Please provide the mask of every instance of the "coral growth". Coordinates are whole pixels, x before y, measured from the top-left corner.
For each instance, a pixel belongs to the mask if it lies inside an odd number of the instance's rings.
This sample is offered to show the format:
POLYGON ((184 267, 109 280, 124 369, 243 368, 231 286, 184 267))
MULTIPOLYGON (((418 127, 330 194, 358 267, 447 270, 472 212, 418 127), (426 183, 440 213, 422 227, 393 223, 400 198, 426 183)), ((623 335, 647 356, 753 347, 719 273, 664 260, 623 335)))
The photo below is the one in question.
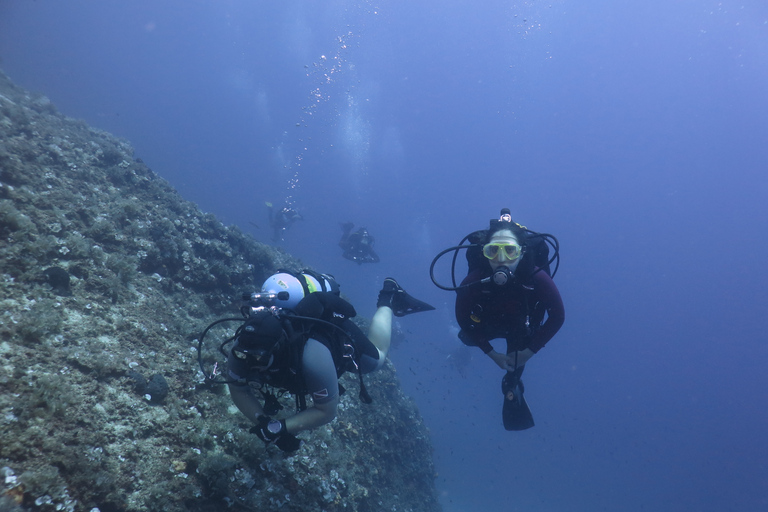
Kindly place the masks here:
MULTIPOLYGON (((366 378, 375 405, 362 405, 352 392, 343 395, 337 421, 301 436, 306 442, 295 455, 287 457, 249 433, 247 419, 234 409, 225 389, 206 387, 196 363, 196 336, 212 319, 237 312, 237 300, 278 267, 301 268, 301 264, 282 251, 259 243, 181 198, 166 182, 132 156, 130 144, 61 115, 47 99, 17 88, 0 72, 0 278, 4 290, 0 302, 0 478, 0 510, 130 511, 309 510, 328 511, 437 510, 429 438, 413 404, 401 394, 392 365, 366 378)), ((345 377, 344 387, 356 391, 357 381, 345 377)), ((292 400, 286 396, 283 405, 290 409, 292 400)))

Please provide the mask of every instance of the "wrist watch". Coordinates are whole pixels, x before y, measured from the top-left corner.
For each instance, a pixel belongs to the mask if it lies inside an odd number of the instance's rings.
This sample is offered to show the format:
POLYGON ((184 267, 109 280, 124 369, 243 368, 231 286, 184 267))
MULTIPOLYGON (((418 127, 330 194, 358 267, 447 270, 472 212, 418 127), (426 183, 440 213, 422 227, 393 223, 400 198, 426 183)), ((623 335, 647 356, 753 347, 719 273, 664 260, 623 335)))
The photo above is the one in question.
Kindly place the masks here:
POLYGON ((276 435, 280 433, 283 427, 282 422, 277 420, 272 420, 268 423, 267 427, 267 431, 268 430, 270 434, 276 435))

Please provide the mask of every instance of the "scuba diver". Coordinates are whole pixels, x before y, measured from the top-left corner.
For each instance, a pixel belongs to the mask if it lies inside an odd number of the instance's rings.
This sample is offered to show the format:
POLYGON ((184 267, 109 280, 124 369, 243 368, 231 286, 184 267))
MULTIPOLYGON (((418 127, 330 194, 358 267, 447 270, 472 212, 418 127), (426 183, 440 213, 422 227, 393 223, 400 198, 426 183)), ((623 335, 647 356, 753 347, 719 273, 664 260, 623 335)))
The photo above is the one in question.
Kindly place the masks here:
POLYGON ((280 211, 276 212, 274 210, 273 204, 269 202, 264 202, 268 209, 268 220, 273 232, 272 240, 275 242, 280 242, 284 240, 284 232, 298 220, 303 220, 303 217, 294 209, 288 205, 284 206, 280 211))
POLYGON ((209 325, 200 337, 198 348, 198 362, 209 383, 228 384, 233 402, 242 413, 256 425, 250 430, 268 445, 273 444, 286 453, 299 449, 300 441, 295 434, 326 424, 335 418, 340 395, 344 391, 337 379, 347 370, 359 375, 361 401, 371 403, 363 381, 363 374, 382 368, 390 346, 392 316, 403 316, 435 308, 412 297, 393 278, 386 278, 378 297, 377 307, 367 336, 349 319, 357 315, 354 306, 340 297, 338 285, 332 276, 307 270, 296 272, 280 270, 265 281, 260 292, 244 296, 243 318, 224 318, 209 325), (202 355, 203 338, 216 323, 236 321, 241 324, 233 335, 222 342, 218 350, 227 359, 225 371, 218 370, 218 362, 210 373, 205 371, 202 355), (283 407, 278 400, 287 391, 296 397, 297 413, 279 419, 275 417, 283 407), (306 395, 311 395, 312 405, 307 407, 306 395), (231 349, 225 347, 233 341, 231 349))
POLYGON ((375 241, 373 236, 363 227, 352 233, 353 223, 349 222, 341 224, 343 233, 338 245, 344 250, 342 256, 346 259, 356 262, 360 265, 363 263, 377 263, 380 261, 378 255, 374 252, 373 248, 375 241))
POLYGON ((459 337, 466 345, 478 347, 506 372, 502 382, 504 401, 502 414, 506 430, 523 430, 534 426, 533 417, 523 395, 524 387, 521 378, 525 365, 558 331, 564 323, 564 306, 558 290, 552 279, 559 265, 559 243, 554 236, 529 230, 513 221, 509 209, 503 208, 498 219, 491 219, 489 229, 474 232, 466 236, 458 246, 444 250, 435 257, 430 268, 430 274, 435 285, 442 289, 456 291, 455 315, 460 328, 459 337), (440 285, 434 278, 434 267, 439 258, 450 251, 454 252, 452 264, 452 287, 440 285), (469 268, 468 274, 458 287, 455 280, 455 264, 459 249, 465 249, 469 268), (490 341, 499 338, 507 340, 505 353, 495 351, 490 341), (549 259, 550 245, 554 250, 554 255, 549 259), (556 261, 555 270, 551 271, 551 264, 556 261))

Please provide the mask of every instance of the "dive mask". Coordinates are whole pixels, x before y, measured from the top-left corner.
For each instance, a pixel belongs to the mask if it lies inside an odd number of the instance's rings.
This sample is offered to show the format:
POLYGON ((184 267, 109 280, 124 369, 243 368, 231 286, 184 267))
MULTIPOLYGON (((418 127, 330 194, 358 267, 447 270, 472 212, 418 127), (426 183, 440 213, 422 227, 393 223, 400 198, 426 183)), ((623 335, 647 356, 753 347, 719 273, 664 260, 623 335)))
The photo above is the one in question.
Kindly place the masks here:
POLYGON ((522 248, 517 243, 511 242, 492 242, 483 246, 483 255, 490 260, 496 259, 501 260, 505 259, 511 261, 517 260, 522 255, 522 248))

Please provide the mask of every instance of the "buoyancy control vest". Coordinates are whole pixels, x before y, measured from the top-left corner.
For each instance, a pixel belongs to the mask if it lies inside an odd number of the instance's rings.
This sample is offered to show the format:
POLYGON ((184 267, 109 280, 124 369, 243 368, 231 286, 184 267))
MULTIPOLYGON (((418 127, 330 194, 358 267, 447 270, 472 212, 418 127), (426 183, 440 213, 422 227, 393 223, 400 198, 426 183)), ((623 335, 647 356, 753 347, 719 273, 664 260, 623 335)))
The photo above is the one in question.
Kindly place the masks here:
MULTIPOLYGON (((542 324, 546 314, 546 308, 535 299, 535 290, 533 283, 535 274, 542 271, 553 278, 559 267, 559 241, 552 235, 533 231, 513 221, 507 208, 501 210, 500 218, 490 220, 488 229, 475 231, 465 236, 458 246, 444 250, 435 257, 430 268, 430 275, 435 285, 443 289, 461 292, 480 285, 484 291, 479 302, 484 302, 487 310, 483 312, 483 304, 475 304, 470 315, 478 320, 477 327, 484 330, 483 324, 496 333, 487 322, 491 307, 486 307, 504 296, 509 300, 517 301, 519 306, 518 317, 506 329, 508 335, 515 339, 531 337, 542 324), (497 279, 498 270, 493 271, 489 261, 483 254, 483 247, 489 243, 493 234, 504 229, 512 231, 522 248, 521 260, 512 272, 505 268, 499 269, 507 274, 501 279, 497 279), (450 252, 454 253, 451 267, 452 287, 444 286, 438 283, 434 276, 434 268, 437 261, 441 256, 450 252), (468 265, 468 275, 476 275, 479 279, 456 286, 455 273, 456 257, 460 249, 466 249, 466 257, 468 265), (554 252, 550 259, 550 246, 554 252)), ((460 336, 462 341, 469 344, 469 339, 460 336)))
MULTIPOLYGON (((348 331, 347 321, 357 315, 354 307, 334 292, 315 292, 309 294, 299 302, 292 313, 284 315, 282 320, 287 334, 286 341, 276 348, 273 363, 267 371, 259 371, 254 376, 257 381, 277 389, 287 391, 297 397, 297 407, 301 410, 306 408, 306 396, 308 392, 302 370, 304 349, 308 340, 312 338, 324 345, 329 351, 333 359, 337 378, 348 371, 360 374, 361 391, 360 396, 363 402, 370 403, 370 398, 365 388, 359 369, 358 359, 361 354, 355 345, 355 339, 348 331)), ((344 392, 343 386, 339 385, 340 394, 344 392)))

